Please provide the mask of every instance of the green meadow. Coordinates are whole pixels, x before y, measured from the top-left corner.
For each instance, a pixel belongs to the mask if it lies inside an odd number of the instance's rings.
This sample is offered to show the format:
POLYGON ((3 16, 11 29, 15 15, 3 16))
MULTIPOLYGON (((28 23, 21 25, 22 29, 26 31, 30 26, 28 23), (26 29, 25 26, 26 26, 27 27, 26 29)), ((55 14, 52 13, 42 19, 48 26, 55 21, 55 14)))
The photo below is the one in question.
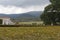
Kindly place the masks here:
POLYGON ((60 26, 46 26, 44 27, 0 27, 0 40, 60 40, 60 26))

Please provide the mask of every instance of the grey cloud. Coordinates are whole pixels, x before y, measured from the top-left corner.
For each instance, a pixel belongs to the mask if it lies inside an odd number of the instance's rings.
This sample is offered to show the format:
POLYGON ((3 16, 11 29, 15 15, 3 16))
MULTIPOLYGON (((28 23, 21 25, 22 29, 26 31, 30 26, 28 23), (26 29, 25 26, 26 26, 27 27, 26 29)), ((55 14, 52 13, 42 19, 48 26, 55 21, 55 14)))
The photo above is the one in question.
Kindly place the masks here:
POLYGON ((41 5, 39 6, 49 4, 49 0, 0 0, 0 5, 6 5, 4 6, 11 5, 21 7, 30 6, 41 5))

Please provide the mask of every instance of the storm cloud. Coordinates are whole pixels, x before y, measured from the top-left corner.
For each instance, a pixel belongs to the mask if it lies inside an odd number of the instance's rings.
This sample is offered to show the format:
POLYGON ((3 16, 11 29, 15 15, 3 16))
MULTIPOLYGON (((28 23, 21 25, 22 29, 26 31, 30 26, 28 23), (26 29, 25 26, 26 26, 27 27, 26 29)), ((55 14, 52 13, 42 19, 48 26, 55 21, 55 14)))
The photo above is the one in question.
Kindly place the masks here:
POLYGON ((10 5, 13 6, 11 5, 20 7, 31 6, 39 5, 42 6, 48 4, 49 4, 49 0, 0 0, 0 5, 2 5, 6 6, 10 5))
POLYGON ((49 0, 0 0, 0 13, 8 13, 6 14, 11 13, 16 13, 14 12, 18 13, 22 13, 30 11, 43 11, 45 6, 48 6, 46 5, 50 4, 49 0), (18 11, 17 12, 17 10, 18 10, 18 11))

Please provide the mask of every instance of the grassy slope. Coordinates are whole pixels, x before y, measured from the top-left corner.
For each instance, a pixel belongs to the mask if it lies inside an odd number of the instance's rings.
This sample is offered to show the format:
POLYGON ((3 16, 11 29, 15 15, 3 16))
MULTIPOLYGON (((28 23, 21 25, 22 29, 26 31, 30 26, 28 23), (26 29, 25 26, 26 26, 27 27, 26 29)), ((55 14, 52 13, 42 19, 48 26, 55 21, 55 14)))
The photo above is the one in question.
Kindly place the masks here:
POLYGON ((52 27, 48 26, 50 27, 0 27, 0 40, 60 40, 60 27, 59 26, 55 27, 57 26, 52 27))

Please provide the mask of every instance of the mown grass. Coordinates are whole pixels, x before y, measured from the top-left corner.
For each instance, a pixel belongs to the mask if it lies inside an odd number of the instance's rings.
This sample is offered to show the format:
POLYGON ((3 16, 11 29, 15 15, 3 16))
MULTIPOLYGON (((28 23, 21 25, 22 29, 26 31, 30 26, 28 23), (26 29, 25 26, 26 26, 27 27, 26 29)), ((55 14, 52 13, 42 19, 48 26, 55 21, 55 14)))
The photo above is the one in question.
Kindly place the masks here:
POLYGON ((47 27, 0 27, 0 40, 60 40, 60 26, 49 26, 47 27))

